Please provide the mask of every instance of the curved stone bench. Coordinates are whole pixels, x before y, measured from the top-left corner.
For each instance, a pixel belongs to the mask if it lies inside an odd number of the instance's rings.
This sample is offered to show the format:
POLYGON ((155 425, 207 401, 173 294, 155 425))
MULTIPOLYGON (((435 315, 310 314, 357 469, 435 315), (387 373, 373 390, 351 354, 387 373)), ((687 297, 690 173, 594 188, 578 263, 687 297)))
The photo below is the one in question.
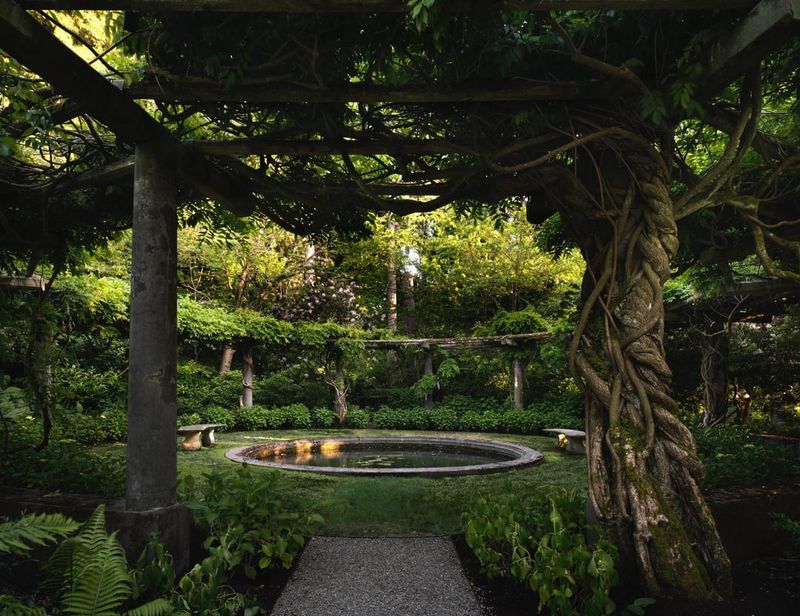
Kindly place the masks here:
POLYGON ((203 446, 210 447, 215 446, 215 429, 224 427, 224 424, 198 424, 178 427, 177 431, 178 435, 184 436, 184 440, 181 444, 182 450, 200 450, 203 446))
POLYGON ((558 440, 557 447, 564 449, 567 453, 582 454, 586 454, 585 443, 586 433, 583 431, 570 429, 550 428, 542 431, 549 434, 554 434, 558 436, 558 440))

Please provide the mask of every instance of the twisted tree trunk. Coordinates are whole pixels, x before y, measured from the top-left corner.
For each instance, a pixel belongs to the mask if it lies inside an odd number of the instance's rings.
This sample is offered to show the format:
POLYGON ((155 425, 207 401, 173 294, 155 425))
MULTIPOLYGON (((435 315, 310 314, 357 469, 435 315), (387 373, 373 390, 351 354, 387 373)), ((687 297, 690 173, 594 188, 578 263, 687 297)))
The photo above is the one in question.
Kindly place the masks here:
POLYGON ((235 348, 233 343, 226 343, 223 348, 223 351, 218 372, 221 375, 230 372, 235 353, 235 348))
POLYGON ((347 396, 349 389, 345 376, 344 369, 343 358, 338 357, 335 366, 335 372, 333 378, 328 382, 333 386, 335 394, 334 404, 334 408, 339 424, 343 425, 347 416, 348 408, 347 396))
POLYGON ((665 360, 662 288, 670 273, 670 261, 678 249, 678 240, 665 166, 656 152, 627 145, 597 152, 583 185, 591 195, 592 208, 581 213, 563 210, 580 238, 587 267, 583 285, 583 306, 570 355, 572 367, 585 392, 590 501, 601 523, 611 532, 629 562, 634 563, 648 592, 656 596, 673 595, 695 600, 721 597, 730 591, 730 564, 722 546, 714 522, 697 484, 703 472, 690 431, 672 414, 678 406, 670 395, 671 372, 665 360))

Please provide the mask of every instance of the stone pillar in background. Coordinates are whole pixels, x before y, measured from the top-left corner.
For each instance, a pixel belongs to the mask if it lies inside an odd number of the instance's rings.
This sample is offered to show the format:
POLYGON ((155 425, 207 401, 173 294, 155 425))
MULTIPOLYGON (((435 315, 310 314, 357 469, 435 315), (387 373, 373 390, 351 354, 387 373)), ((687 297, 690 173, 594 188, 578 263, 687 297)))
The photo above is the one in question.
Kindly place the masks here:
POLYGON ((523 409, 525 400, 524 382, 525 376, 525 368, 523 360, 520 358, 514 358, 512 364, 512 389, 514 408, 517 409, 523 409))
MULTIPOLYGON (((424 374, 425 376, 433 374, 433 355, 430 350, 426 350, 425 354, 424 369, 424 374)), ((426 395, 424 403, 425 408, 428 409, 432 408, 433 404, 433 393, 426 395)))

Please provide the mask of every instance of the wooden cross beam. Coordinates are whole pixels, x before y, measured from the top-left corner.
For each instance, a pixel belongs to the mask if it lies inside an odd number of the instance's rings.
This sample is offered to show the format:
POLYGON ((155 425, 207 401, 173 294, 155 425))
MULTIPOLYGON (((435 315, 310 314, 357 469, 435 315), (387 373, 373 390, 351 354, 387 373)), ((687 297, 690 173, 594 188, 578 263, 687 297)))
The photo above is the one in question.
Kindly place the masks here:
MULTIPOLYGON (((324 12, 354 13, 405 12, 409 10, 407 0, 23 0, 21 4, 27 8, 50 9, 72 9, 119 10, 165 12, 200 12, 204 11, 301 13, 324 12)), ((757 0, 446 0, 441 0, 441 6, 446 10, 455 12, 470 11, 492 12, 496 11, 599 10, 604 9, 627 10, 700 10, 752 8, 757 0)))
POLYGON ((478 86, 442 86, 418 85, 388 86, 365 84, 341 84, 318 88, 274 84, 254 85, 236 85, 229 88, 211 82, 207 84, 171 82, 162 80, 158 83, 138 83, 122 88, 132 98, 179 102, 202 101, 265 103, 379 103, 383 102, 400 103, 430 103, 516 101, 593 100, 619 94, 619 88, 614 90, 599 83, 546 82, 521 80, 495 84, 482 84, 478 86))
POLYGON ((230 173, 208 162, 204 157, 180 142, 137 104, 88 65, 77 55, 53 36, 12 0, 0 0, 0 48, 47 81, 57 90, 79 105, 90 115, 105 125, 122 140, 130 143, 161 141, 174 155, 181 176, 203 194, 227 207, 240 216, 252 212, 255 202, 251 192, 241 178, 232 177, 230 173))

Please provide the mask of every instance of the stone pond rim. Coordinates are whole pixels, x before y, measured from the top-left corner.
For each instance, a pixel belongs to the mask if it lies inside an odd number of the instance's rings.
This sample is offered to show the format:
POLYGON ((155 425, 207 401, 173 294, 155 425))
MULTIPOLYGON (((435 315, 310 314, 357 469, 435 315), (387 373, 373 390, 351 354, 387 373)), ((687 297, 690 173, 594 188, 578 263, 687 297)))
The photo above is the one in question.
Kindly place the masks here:
POLYGON ((392 476, 421 477, 437 477, 493 473, 522 468, 536 464, 543 460, 543 453, 520 444, 480 439, 437 438, 433 437, 351 437, 347 438, 305 439, 290 441, 279 441, 238 447, 228 450, 225 455, 232 461, 275 469, 321 473, 331 475, 392 476), (258 458, 278 448, 291 450, 300 446, 316 448, 325 443, 338 443, 347 447, 357 446, 374 447, 382 445, 398 446, 451 448, 456 451, 507 457, 482 464, 468 466, 400 468, 370 468, 330 467, 288 464, 258 458))

